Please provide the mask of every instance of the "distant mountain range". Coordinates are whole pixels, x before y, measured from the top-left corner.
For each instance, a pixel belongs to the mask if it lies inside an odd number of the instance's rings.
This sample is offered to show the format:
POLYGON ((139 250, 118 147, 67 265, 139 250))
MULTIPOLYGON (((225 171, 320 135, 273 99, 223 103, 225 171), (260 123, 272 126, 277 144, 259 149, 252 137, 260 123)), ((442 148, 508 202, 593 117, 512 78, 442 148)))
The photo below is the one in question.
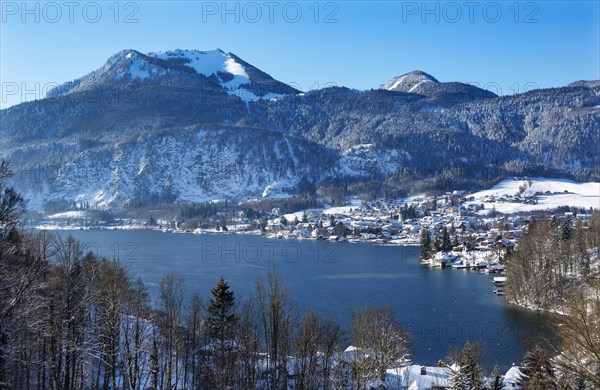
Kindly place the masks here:
POLYGON ((600 180, 600 81, 580 81, 561 88, 545 89, 501 97, 472 85, 455 82, 442 82, 419 70, 394 78, 378 89, 359 91, 337 86, 303 93, 275 79, 231 53, 216 50, 207 52, 182 50, 143 54, 132 49, 116 53, 98 70, 49 91, 47 98, 0 110, 1 157, 13 162, 14 182, 30 201, 30 208, 39 209, 49 200, 85 201, 100 206, 119 206, 284 196, 301 192, 313 192, 319 187, 329 187, 348 192, 393 196, 422 190, 446 190, 487 185, 509 175, 539 175, 587 180, 600 180))

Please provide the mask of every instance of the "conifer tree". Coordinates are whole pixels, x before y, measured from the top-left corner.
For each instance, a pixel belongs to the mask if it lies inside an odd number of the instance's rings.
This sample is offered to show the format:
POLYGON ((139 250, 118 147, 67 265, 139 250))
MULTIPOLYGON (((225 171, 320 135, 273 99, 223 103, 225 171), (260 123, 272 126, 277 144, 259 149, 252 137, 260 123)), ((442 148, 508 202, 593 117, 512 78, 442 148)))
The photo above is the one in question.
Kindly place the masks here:
POLYGON ((433 249, 434 253, 440 252, 442 249, 442 243, 437 235, 437 233, 433 242, 433 249))
POLYGON ((463 371, 461 367, 457 365, 450 366, 452 382, 452 390, 469 390, 467 375, 463 371))
POLYGON ((428 229, 424 227, 421 231, 420 242, 421 247, 420 252, 420 258, 421 260, 425 260, 431 257, 431 240, 428 229))
POLYGON ((454 247, 458 247, 460 245, 458 240, 457 236, 454 236, 454 237, 452 241, 452 246, 454 247))
POLYGON ((490 376, 490 380, 488 388, 491 390, 501 390, 503 389, 503 385, 502 376, 501 377, 499 366, 495 365, 490 376))
POLYGON ((461 371, 465 376, 465 381, 469 389, 478 389, 482 386, 481 373, 481 369, 479 361, 476 355, 475 347, 468 339, 460 355, 460 361, 461 371))
POLYGON ((447 252, 451 251, 452 249, 452 243, 451 243, 447 228, 444 225, 442 232, 442 242, 441 247, 442 251, 447 252))
POLYGON ((522 376, 519 384, 524 388, 531 390, 548 390, 557 389, 556 380, 549 356, 539 345, 535 345, 525 356, 522 369, 521 367, 522 376))
POLYGON ((208 309, 207 328, 208 336, 216 343, 215 347, 216 363, 218 379, 222 387, 227 386, 229 369, 228 368, 231 358, 232 342, 235 332, 235 316, 234 312, 235 296, 231 290, 229 285, 222 276, 212 290, 212 295, 208 309))
POLYGON ((578 220, 575 231, 575 238, 574 247, 575 257, 577 261, 576 265, 578 269, 580 274, 584 280, 589 276, 590 272, 590 256, 588 252, 585 240, 585 230, 581 221, 582 220, 578 220))

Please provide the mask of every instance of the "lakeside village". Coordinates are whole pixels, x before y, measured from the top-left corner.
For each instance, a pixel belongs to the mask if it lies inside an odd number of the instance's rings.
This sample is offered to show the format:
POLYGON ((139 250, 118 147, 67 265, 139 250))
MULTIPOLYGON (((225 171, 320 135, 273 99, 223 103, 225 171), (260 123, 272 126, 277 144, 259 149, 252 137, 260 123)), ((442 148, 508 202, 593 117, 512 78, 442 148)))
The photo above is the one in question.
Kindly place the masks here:
POLYGON ((421 246, 420 263, 434 267, 447 267, 455 269, 466 269, 499 274, 494 278, 495 294, 504 295, 503 286, 505 282, 503 259, 516 246, 518 238, 523 235, 533 215, 561 215, 584 220, 590 216, 584 210, 565 206, 553 211, 527 208, 537 204, 541 196, 569 196, 567 191, 549 192, 528 192, 521 190, 511 195, 506 193, 479 197, 456 191, 440 196, 418 196, 404 199, 364 201, 354 197, 346 205, 339 207, 314 208, 292 213, 282 213, 281 208, 275 207, 267 213, 233 212, 218 211, 220 202, 214 202, 216 212, 210 227, 204 226, 193 229, 187 224, 174 219, 151 218, 142 222, 135 219, 113 219, 109 221, 93 221, 85 211, 74 210, 54 214, 39 221, 35 226, 42 229, 70 229, 93 228, 118 229, 147 229, 176 233, 213 234, 258 234, 277 239, 306 239, 371 243, 383 245, 417 245, 421 246), (514 212, 504 214, 496 211, 495 205, 509 206, 514 212))
MULTIPOLYGON (((468 270, 494 274, 492 291, 498 295, 504 295, 502 287, 506 281, 503 262, 505 256, 518 245, 518 240, 526 231, 532 216, 554 215, 571 218, 573 223, 591 217, 584 208, 565 205, 549 209, 525 209, 521 206, 538 205, 540 194, 493 195, 478 197, 456 191, 442 196, 420 196, 403 199, 364 201, 352 197, 345 206, 307 209, 292 213, 284 213, 277 207, 255 218, 246 211, 219 215, 212 221, 213 227, 200 227, 193 229, 181 222, 160 218, 142 222, 134 219, 115 219, 109 223, 105 221, 92 221, 85 212, 74 210, 54 214, 38 221, 36 227, 42 229, 149 229, 163 232, 201 234, 258 234, 275 239, 323 240, 352 243, 362 242, 380 245, 419 245, 422 249, 418 260, 426 266, 468 270), (496 210, 495 205, 510 206, 511 212, 501 213, 496 210)), ((429 367, 410 363, 387 369, 385 383, 379 380, 368 382, 364 388, 376 390, 388 388, 426 389, 452 389, 460 367, 454 366, 429 367)), ((521 389, 522 368, 513 364, 500 379, 499 389, 521 389)), ((340 354, 340 361, 350 364, 365 354, 354 346, 350 346, 340 354)), ((566 196, 564 190, 552 193, 544 192, 544 196, 566 196)))

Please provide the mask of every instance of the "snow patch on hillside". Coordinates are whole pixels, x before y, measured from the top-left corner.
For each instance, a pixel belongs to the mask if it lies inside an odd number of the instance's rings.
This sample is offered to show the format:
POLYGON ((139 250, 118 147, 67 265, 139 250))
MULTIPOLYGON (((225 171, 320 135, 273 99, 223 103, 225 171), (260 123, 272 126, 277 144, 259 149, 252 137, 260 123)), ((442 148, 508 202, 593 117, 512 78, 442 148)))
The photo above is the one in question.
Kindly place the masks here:
POLYGON ((349 204, 344 206, 330 207, 323 210, 323 214, 329 215, 348 214, 353 210, 360 208, 362 204, 362 200, 357 197, 351 197, 349 200, 349 204))
POLYGON ((494 208, 500 213, 511 213, 526 212, 552 209, 563 206, 578 207, 600 209, 600 182, 577 182, 565 179, 531 178, 530 181, 522 180, 506 179, 490 189, 477 192, 466 196, 475 198, 475 200, 466 204, 479 203, 486 207, 480 213, 486 213, 494 208), (534 204, 517 201, 519 199, 524 200, 532 197, 536 203, 534 204))
POLYGON ((150 76, 150 71, 149 73, 147 69, 145 69, 147 64, 142 60, 141 59, 137 59, 131 64, 129 68, 129 72, 131 76, 131 78, 140 78, 138 79, 143 80, 146 78, 150 76))
MULTIPOLYGON (((268 93, 260 97, 248 89, 252 82, 244 66, 235 60, 234 56, 220 50, 203 51, 191 50, 173 50, 171 51, 149 53, 148 56, 167 61, 177 63, 192 69, 198 74, 208 78, 215 76, 223 88, 229 94, 238 97, 246 103, 263 99, 268 100, 280 99, 284 94, 268 93)), ((134 67, 135 61, 130 68, 131 77, 138 77, 142 79, 148 76, 134 67)))
POLYGON ((235 61, 231 55, 220 50, 203 51, 187 50, 176 50, 172 51, 150 53, 147 55, 164 60, 181 59, 185 62, 185 66, 189 67, 195 70, 197 74, 203 75, 206 77, 217 76, 221 81, 222 85, 228 88, 236 88, 241 85, 250 84, 251 81, 243 66, 235 61), (219 74, 219 72, 233 74, 233 78, 229 80, 222 80, 219 74))
POLYGON ((398 167, 412 160, 411 156, 405 151, 400 149, 385 149, 378 147, 373 144, 361 144, 353 146, 344 152, 340 160, 338 170, 341 175, 353 177, 369 177, 374 171, 384 176, 396 171, 398 167))
POLYGON ((64 219, 68 218, 77 219, 88 219, 87 215, 85 211, 81 211, 73 210, 74 211, 69 211, 53 214, 48 216, 47 218, 52 219, 64 219))

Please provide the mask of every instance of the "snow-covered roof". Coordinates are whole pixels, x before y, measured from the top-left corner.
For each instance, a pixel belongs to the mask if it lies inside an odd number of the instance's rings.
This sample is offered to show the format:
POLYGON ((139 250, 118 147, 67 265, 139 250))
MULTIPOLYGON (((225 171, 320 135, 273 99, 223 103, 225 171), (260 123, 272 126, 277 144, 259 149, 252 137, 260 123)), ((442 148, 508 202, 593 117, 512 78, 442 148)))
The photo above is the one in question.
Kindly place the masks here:
POLYGON ((452 388, 452 372, 450 368, 446 367, 426 367, 419 365, 411 365, 403 367, 390 369, 386 370, 386 383, 389 388, 406 388, 409 390, 418 390, 429 389, 433 387, 452 388), (422 368, 426 369, 422 375, 422 368))
POLYGON ((364 353, 361 349, 354 346, 350 345, 343 351, 340 357, 342 361, 349 363, 352 363, 364 357, 364 353))
POLYGON ((522 388, 518 384, 522 374, 519 367, 513 365, 507 372, 504 377, 503 381, 503 385, 504 385, 503 389, 508 390, 508 389, 513 390, 517 389, 519 390, 522 388))

